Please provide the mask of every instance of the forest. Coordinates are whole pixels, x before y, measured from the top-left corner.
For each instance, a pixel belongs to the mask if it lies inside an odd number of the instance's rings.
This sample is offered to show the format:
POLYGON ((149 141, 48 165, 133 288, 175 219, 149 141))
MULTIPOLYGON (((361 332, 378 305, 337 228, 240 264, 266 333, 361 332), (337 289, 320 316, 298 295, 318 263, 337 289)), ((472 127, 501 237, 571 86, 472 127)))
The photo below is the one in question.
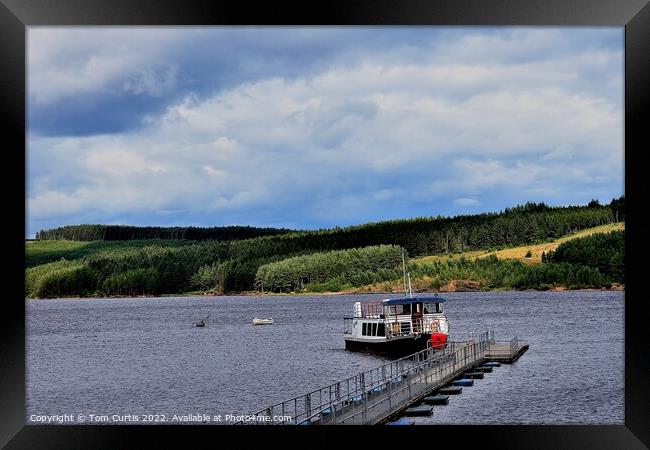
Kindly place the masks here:
MULTIPOLYGON (((163 230, 156 234, 153 227, 126 227, 86 225, 59 228, 59 234, 44 230, 38 233, 38 240, 26 245, 26 297, 37 297, 139 295, 177 294, 196 291, 227 293, 258 290, 279 291, 302 289, 322 290, 332 280, 338 280, 338 285, 383 281, 402 273, 394 259, 404 250, 407 257, 500 248, 547 241, 580 230, 624 219, 624 198, 613 200, 609 206, 592 202, 584 206, 551 207, 541 203, 529 203, 499 212, 465 216, 420 218, 388 221, 341 228, 312 231, 277 230, 239 227, 258 236, 238 239, 237 232, 221 232, 222 239, 201 238, 221 228, 192 228, 195 239, 188 239, 189 234, 174 234, 163 230), (269 275, 279 267, 291 268, 293 281, 278 281, 269 275), (316 268, 327 269, 332 276, 320 277, 316 268), (70 235, 75 229, 86 238, 70 235), (327 256, 327 252, 347 250, 327 256), (123 240, 113 240, 113 236, 122 236, 123 240)), ((549 263, 576 266, 584 255, 559 249, 544 257, 549 263)), ((532 285, 552 284, 551 275, 535 267, 536 272, 511 285, 522 289, 527 280, 532 285)), ((468 265, 485 263, 464 261, 458 270, 467 270, 468 265)), ((601 266, 593 267, 608 280, 614 272, 601 273, 601 266)), ((611 254, 606 266, 620 272, 621 267, 612 265, 611 254)), ((593 245, 616 245, 611 242, 599 241, 593 245)), ((566 280, 571 283, 571 271, 566 269, 566 280)), ((427 273, 445 270, 433 267, 427 273)))
MULTIPOLYGON (((406 268, 412 278, 427 280, 427 289, 437 290, 453 280, 471 280, 477 282, 481 289, 533 289, 544 290, 560 286, 571 289, 594 288, 608 288, 615 284, 625 284, 624 255, 624 231, 615 231, 572 240, 562 243, 555 251, 544 256, 544 263, 537 265, 525 264, 517 260, 502 260, 493 255, 482 258, 470 259, 464 257, 443 259, 427 263, 409 263, 406 268)), ((382 246, 360 249, 320 253, 291 258, 261 266, 257 271, 256 284, 258 289, 273 292, 341 290, 389 281, 402 280, 403 272, 401 265, 401 248, 396 246, 382 246), (371 261, 384 261, 376 266, 371 265, 371 261)))
POLYGON ((625 263, 624 259, 625 247, 625 232, 617 232, 596 234, 585 238, 568 241, 559 246, 556 250, 542 256, 542 262, 568 263, 576 265, 582 265, 597 269, 601 274, 617 283, 625 284, 625 263))
POLYGON ((84 241, 111 241, 134 240, 164 239, 181 240, 220 240, 224 241, 253 238, 259 236, 274 235, 295 232, 294 230, 271 228, 260 228, 247 226, 203 227, 143 227, 120 225, 83 224, 65 226, 48 230, 41 230, 35 234, 35 240, 61 240, 84 241))

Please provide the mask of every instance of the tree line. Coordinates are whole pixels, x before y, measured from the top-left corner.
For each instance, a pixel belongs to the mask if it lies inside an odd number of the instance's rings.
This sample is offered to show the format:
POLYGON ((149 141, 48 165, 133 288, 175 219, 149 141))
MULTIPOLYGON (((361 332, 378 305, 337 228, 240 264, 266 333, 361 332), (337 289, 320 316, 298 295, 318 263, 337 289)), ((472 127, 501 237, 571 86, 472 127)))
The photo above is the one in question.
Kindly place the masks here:
POLYGON ((83 224, 81 225, 69 225, 52 229, 41 230, 35 234, 35 240, 63 240, 86 241, 114 241, 156 239, 189 240, 218 240, 225 241, 254 238, 260 236, 283 234, 296 231, 287 229, 251 227, 247 226, 199 227, 144 227, 120 225, 83 224))
POLYGON ((612 232, 595 234, 584 238, 571 240, 563 243, 555 250, 542 255, 542 262, 549 262, 579 264, 595 268, 606 277, 616 283, 625 283, 625 231, 614 231, 612 232))
POLYGON ((500 260, 494 254, 487 257, 471 260, 463 258, 455 259, 445 259, 429 263, 410 266, 411 274, 417 277, 427 276, 430 280, 430 288, 436 290, 453 280, 469 280, 478 281, 482 290, 498 289, 518 290, 527 289, 545 290, 558 286, 562 286, 571 289, 594 288, 611 288, 612 281, 597 270, 599 269, 580 264, 563 263, 544 263, 536 265, 525 264, 518 260, 500 260))
POLYGON ((314 283, 323 283, 339 277, 355 285, 363 285, 373 282, 375 273, 382 270, 392 275, 394 269, 402 263, 403 248, 393 245, 382 245, 355 249, 313 253, 308 255, 293 257, 260 266, 256 273, 255 282, 256 287, 261 291, 286 292, 303 289, 308 285, 314 283))
MULTIPOLYGON (((551 207, 541 203, 530 203, 498 213, 487 213, 469 216, 425 218, 389 221, 336 229, 284 233, 237 240, 217 240, 139 241, 90 242, 83 248, 40 254, 37 266, 29 254, 39 247, 39 241, 28 245, 26 257, 27 276, 32 282, 26 289, 27 296, 87 295, 92 292, 102 295, 132 295, 132 291, 148 295, 180 293, 211 286, 216 293, 256 290, 256 276, 261 266, 293 257, 336 250, 344 250, 386 245, 401 247, 412 257, 424 255, 474 250, 487 250, 543 242, 583 229, 613 222, 616 218, 611 207, 602 205, 551 207), (70 259, 74 261, 74 267, 70 267, 70 259), (78 284, 67 279, 77 279, 78 284)), ((364 271, 366 279, 384 279, 388 274, 380 275, 372 271, 364 271)))

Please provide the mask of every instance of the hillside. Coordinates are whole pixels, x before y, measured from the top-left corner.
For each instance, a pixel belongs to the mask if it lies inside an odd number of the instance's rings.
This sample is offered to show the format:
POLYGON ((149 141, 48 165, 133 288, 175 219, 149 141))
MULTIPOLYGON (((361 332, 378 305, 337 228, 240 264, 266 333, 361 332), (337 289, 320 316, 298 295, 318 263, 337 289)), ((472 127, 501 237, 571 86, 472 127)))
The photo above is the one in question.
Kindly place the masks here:
MULTIPOLYGON (((266 291, 269 285, 273 290, 292 291, 298 286, 317 291, 342 289, 352 283, 357 286, 400 278, 399 268, 387 258, 380 267, 369 263, 373 258, 358 259, 355 253, 342 253, 347 259, 329 257, 328 252, 374 247, 373 253, 386 245, 404 248, 407 258, 415 258, 414 268, 432 272, 435 261, 460 259, 461 254, 477 260, 488 260, 493 253, 497 253, 495 260, 531 250, 531 263, 536 260, 541 251, 551 250, 566 235, 580 236, 594 232, 621 228, 615 221, 617 216, 609 205, 551 207, 541 203, 529 203, 497 213, 485 213, 467 216, 404 219, 315 231, 299 231, 237 239, 238 235, 225 235, 222 240, 156 239, 81 241, 59 240, 41 240, 26 243, 26 295, 30 297, 152 295, 177 294, 200 290, 223 293, 266 291), (320 254, 311 259, 299 259, 311 254, 320 254), (265 273, 261 268, 272 264, 265 273), (293 263, 279 263, 292 258, 293 263)), ((76 232, 130 233, 134 236, 143 231, 93 225, 66 228, 76 232)), ((529 282, 507 280, 496 284, 519 286, 529 282)), ((596 276, 582 274, 576 286, 596 276)), ((496 270, 491 268, 477 266, 476 271, 496 270)))
POLYGON ((618 222, 590 228, 566 235, 547 243, 520 246, 492 251, 486 250, 466 252, 443 255, 432 255, 415 258, 409 261, 414 264, 419 264, 431 262, 437 260, 451 258, 457 259, 462 258, 471 259, 484 258, 493 255, 500 259, 514 259, 526 264, 540 264, 542 261, 542 254, 556 250, 559 245, 563 243, 574 239, 586 237, 599 233, 607 233, 613 231, 623 231, 625 228, 625 222, 618 222), (526 255, 530 252, 530 257, 526 255))
MULTIPOLYGON (((407 265, 413 292, 490 290, 495 289, 560 289, 607 288, 622 289, 625 278, 624 253, 624 222, 591 228, 567 235, 550 243, 517 247, 490 252, 470 252, 455 254, 426 256, 410 260, 407 265), (537 259, 531 262, 533 252, 537 252, 537 259), (542 262, 542 251, 546 255, 542 262)), ((317 277, 320 282, 305 286, 302 291, 313 292, 367 293, 404 293, 403 269, 392 264, 392 270, 372 271, 354 270, 344 276, 339 272, 330 270, 329 278, 322 279, 325 271, 321 269, 317 277), (365 279, 371 282, 359 282, 365 279)), ((276 285, 281 280, 287 285, 292 278, 282 267, 280 262, 261 267, 257 277, 263 277, 266 288, 276 285), (276 282, 268 279, 268 271, 275 274, 276 282)))

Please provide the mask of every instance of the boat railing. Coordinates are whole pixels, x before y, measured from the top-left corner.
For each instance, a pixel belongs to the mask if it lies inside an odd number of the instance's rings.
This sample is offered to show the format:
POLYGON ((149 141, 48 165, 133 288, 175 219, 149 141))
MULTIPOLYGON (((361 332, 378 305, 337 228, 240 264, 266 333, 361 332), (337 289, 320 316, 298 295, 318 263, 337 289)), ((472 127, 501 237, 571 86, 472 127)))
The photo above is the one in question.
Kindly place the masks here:
POLYGON ((361 317, 368 318, 380 318, 384 316, 384 307, 382 301, 372 301, 368 302, 361 302, 360 306, 361 312, 361 317))
POLYGON ((476 340, 463 342, 448 342, 446 348, 437 350, 429 348, 336 382, 324 387, 270 406, 249 416, 254 419, 239 424, 303 424, 352 423, 359 414, 363 414, 363 419, 367 422, 375 414, 384 414, 398 407, 396 395, 403 397, 406 388, 410 394, 416 395, 416 384, 421 383, 424 376, 428 379, 427 383, 439 383, 455 375, 464 367, 484 357, 489 341, 476 340))
POLYGON ((409 319, 396 321, 387 320, 385 329, 387 337, 406 336, 414 334, 419 334, 423 332, 423 319, 409 319))
POLYGON ((488 331, 480 333, 472 332, 468 332, 468 341, 482 341, 480 342, 487 341, 485 342, 490 341, 494 342, 494 333, 489 331, 488 331))
MULTIPOLYGON (((425 330, 423 319, 412 319, 401 319, 396 321, 388 319, 384 319, 385 329, 386 336, 390 338, 398 336, 408 336, 414 334, 420 334, 428 330, 425 330)), ((353 321, 361 318, 346 317, 344 320, 344 334, 352 334, 353 321)))
POLYGON ((347 317, 349 318, 344 318, 344 334, 352 334, 352 329, 354 318, 351 318, 347 317))
POLYGON ((510 359, 517 355, 523 347, 528 346, 528 343, 515 337, 508 341, 496 341, 492 339, 488 339, 488 352, 490 357, 510 359))

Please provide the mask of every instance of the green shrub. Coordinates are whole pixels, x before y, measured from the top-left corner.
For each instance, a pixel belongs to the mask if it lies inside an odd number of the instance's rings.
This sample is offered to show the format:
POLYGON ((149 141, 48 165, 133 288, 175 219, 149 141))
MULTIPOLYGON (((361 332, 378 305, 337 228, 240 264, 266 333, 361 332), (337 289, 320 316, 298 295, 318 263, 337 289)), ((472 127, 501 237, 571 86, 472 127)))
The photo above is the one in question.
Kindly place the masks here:
POLYGON ((218 285, 219 281, 219 264, 204 265, 191 277, 190 281, 192 288, 199 290, 206 291, 215 289, 218 285))
POLYGON ((93 294, 97 283, 97 273, 86 265, 81 265, 56 269, 39 278, 36 284, 34 292, 36 297, 44 298, 51 297, 82 296, 93 294))
POLYGON ((113 295, 131 296, 155 294, 158 283, 158 274, 155 269, 149 268, 147 269, 136 269, 121 273, 117 273, 110 276, 104 280, 101 286, 101 293, 108 296, 113 295))
MULTIPOLYGON (((546 256, 546 261, 555 262, 564 262, 583 265, 598 269, 600 273, 609 279, 613 282, 625 283, 625 266, 624 262, 625 254, 625 231, 614 231, 609 233, 600 233, 582 238, 575 239, 562 243, 555 251, 549 252, 546 256)), ((579 275, 584 278, 587 275, 579 275)))
POLYGON ((256 286, 264 291, 283 292, 299 290, 313 284, 319 285, 335 280, 357 287, 375 282, 395 278, 395 268, 401 264, 403 251, 399 246, 383 245, 354 249, 314 253, 307 255, 289 258, 260 266, 255 277, 256 286))
POLYGON ((62 259, 58 261, 40 265, 26 270, 25 277, 25 293, 26 297, 40 297, 39 286, 41 279, 56 272, 59 272, 65 269, 79 268, 85 266, 84 261, 69 261, 65 259, 62 259))
POLYGON ((342 290, 351 288, 353 286, 347 282, 344 277, 340 276, 329 280, 325 282, 321 283, 313 283, 306 286, 305 290, 309 292, 337 292, 342 290))

